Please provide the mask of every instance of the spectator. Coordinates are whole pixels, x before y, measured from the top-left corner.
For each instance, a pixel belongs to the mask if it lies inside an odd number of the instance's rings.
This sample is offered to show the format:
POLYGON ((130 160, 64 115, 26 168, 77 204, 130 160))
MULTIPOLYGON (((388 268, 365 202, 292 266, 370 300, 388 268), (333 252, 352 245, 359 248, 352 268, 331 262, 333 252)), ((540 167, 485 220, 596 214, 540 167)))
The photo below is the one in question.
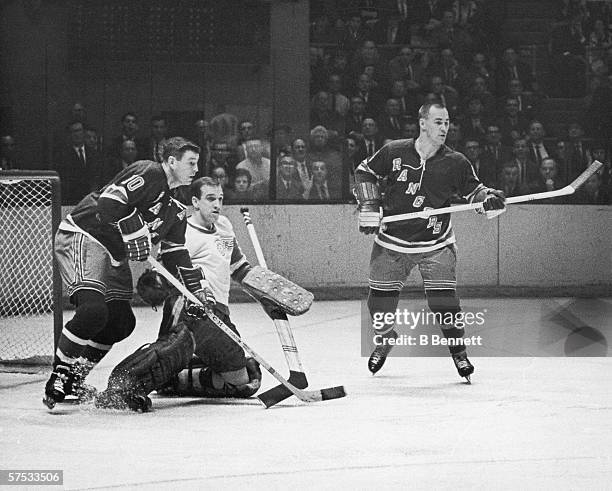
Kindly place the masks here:
POLYGON ((498 176, 497 177, 498 171, 493 161, 484 159, 480 142, 476 139, 472 138, 467 138, 465 142, 464 153, 470 162, 481 182, 488 186, 495 186, 498 176))
POLYGON ((486 132, 486 142, 484 146, 483 157, 487 160, 491 160, 494 162, 496 169, 500 169, 502 164, 511 159, 512 155, 510 148, 502 144, 502 137, 500 128, 495 124, 488 124, 486 132))
POLYGON ((414 0, 413 4, 413 8, 409 17, 412 19, 413 24, 417 24, 424 27, 425 31, 430 31, 440 25, 443 14, 451 6, 451 2, 448 0, 414 0))
POLYGON ((603 187, 609 191, 612 186, 612 170, 610 158, 608 156, 608 147, 605 142, 597 140, 591 146, 589 158, 589 164, 596 160, 604 164, 603 168, 598 172, 600 173, 603 187))
POLYGON ((382 139, 379 134, 377 122, 371 118, 366 118, 363 122, 361 132, 364 139, 364 154, 362 160, 365 158, 370 157, 380 149, 383 145, 382 139))
POLYGON ((380 21, 377 27, 380 26, 376 33, 376 39, 379 44, 390 45, 406 44, 410 42, 410 31, 408 23, 400 16, 396 14, 389 17, 386 22, 380 21))
POLYGON ((514 161, 508 161, 503 165, 501 175, 500 174, 498 189, 502 190, 507 198, 520 195, 529 194, 529 190, 527 185, 521 185, 520 180, 520 168, 514 161))
POLYGON ((216 108, 216 115, 211 118, 209 128, 211 135, 211 137, 214 142, 227 143, 230 149, 235 148, 238 137, 238 118, 233 114, 228 112, 224 104, 218 104, 216 108))
POLYGON ((365 104, 365 113, 370 116, 374 115, 378 115, 382 107, 382 101, 380 95, 372 89, 372 84, 371 77, 365 73, 361 73, 357 79, 357 85, 358 91, 356 95, 361 97, 365 104))
POLYGON ((486 135, 486 129, 488 125, 488 122, 485 117, 484 108, 480 98, 476 96, 472 96, 469 100, 467 108, 467 112, 464 116, 460 118, 463 130, 463 134, 465 138, 471 138, 476 139, 480 142, 484 142, 486 135))
MULTIPOLYGON (((542 161, 539 167, 539 174, 537 178, 529 183, 529 189, 530 193, 537 193, 557 190, 562 188, 564 184, 558 174, 558 169, 556 161, 552 158, 546 156, 542 161)), ((562 202, 561 198, 550 198, 545 200, 539 201, 536 203, 549 204, 560 203, 562 202)))
POLYGON ((90 126, 85 126, 85 141, 84 139, 85 146, 90 150, 99 153, 101 149, 100 147, 100 143, 97 130, 90 126))
POLYGON ((216 167, 211 170, 211 177, 215 179, 219 184, 222 188, 225 196, 230 190, 229 183, 229 178, 227 173, 224 167, 220 166, 221 167, 216 167))
POLYGON ((502 138, 502 142, 507 145, 511 146, 515 140, 525 136, 528 124, 527 119, 519 113, 519 105, 516 99, 509 97, 505 99, 504 113, 498 120, 497 124, 501 131, 502 138))
POLYGON ((392 82, 391 89, 391 97, 398 101, 400 108, 400 115, 402 118, 416 113, 418 110, 418 104, 414 95, 409 95, 406 86, 406 82, 403 80, 396 80, 392 82))
POLYGON ((263 152, 261 140, 250 140, 246 142, 246 158, 237 165, 235 169, 244 169, 248 170, 252 177, 251 186, 259 188, 269 185, 270 177, 270 159, 263 157, 263 152))
POLYGON ((471 85, 467 91, 468 95, 465 99, 463 106, 465 110, 467 110, 471 99, 475 97, 479 99, 482 105, 482 115, 487 119, 492 119, 495 115, 495 110, 496 102, 494 97, 487 87, 485 79, 481 76, 476 76, 473 80, 471 85))
POLYGON ((530 159, 534 161, 539 167, 544 158, 551 157, 553 156, 552 148, 548 148, 546 144, 544 143, 545 131, 543 124, 538 120, 534 120, 530 123, 528 132, 529 154, 530 159))
POLYGON ((454 24, 454 13, 450 10, 445 10, 442 16, 441 23, 437 26, 431 29, 429 36, 429 41, 435 46, 441 49, 448 48, 452 48, 456 54, 457 58, 463 60, 467 58, 471 49, 473 42, 472 38, 466 30, 454 24))
POLYGON ((514 98, 518 103, 519 111, 519 115, 523 116, 527 120, 531 119, 535 116, 538 102, 535 96, 531 93, 527 93, 523 91, 523 86, 521 81, 517 79, 513 79, 508 82, 507 96, 502 99, 504 105, 507 98, 514 98))
POLYGON ((564 23, 553 30, 549 43, 550 62, 553 96, 562 97, 580 97, 584 95, 586 90, 585 80, 586 66, 586 48, 587 40, 582 30, 581 16, 575 16, 568 25, 564 23))
POLYGON ((351 65, 351 69, 353 76, 357 76, 364 72, 366 67, 374 67, 374 72, 377 76, 376 80, 379 84, 386 84, 386 67, 382 61, 378 50, 374 41, 367 39, 363 43, 360 49, 356 55, 351 65))
POLYGON ((312 101, 312 108, 310 114, 310 123, 311 127, 322 126, 339 134, 344 134, 344 121, 342 117, 331 108, 332 101, 328 92, 320 91, 314 97, 312 101))
POLYGON ((255 131, 255 127, 253 122, 249 120, 241 120, 238 124, 238 138, 236 142, 236 158, 239 162, 246 158, 246 142, 256 138, 255 131))
POLYGON ((363 153, 362 145, 363 145, 362 139, 360 135, 354 132, 349 134, 345 140, 343 155, 343 166, 344 174, 348 176, 348 188, 349 194, 347 195, 353 197, 352 192, 354 185, 354 172, 360 162, 360 157, 363 153))
MULTIPOLYGON (((340 182, 342 175, 342 157, 341 153, 331 147, 329 143, 329 133, 323 126, 317 126, 311 130, 311 142, 309 146, 309 158, 310 162, 321 161, 325 162, 327 171, 331 180, 340 182)), ((314 176, 314 170, 311 164, 311 171, 314 176)))
POLYGON ((231 174, 234 169, 234 165, 235 161, 231 157, 232 152, 231 151, 228 143, 216 142, 212 144, 211 152, 211 156, 209 164, 209 167, 211 170, 216 167, 221 167, 225 168, 227 173, 231 174))
POLYGON ((419 134, 419 130, 417 122, 412 119, 403 121, 402 129, 402 133, 401 137, 405 139, 412 139, 417 138, 419 134))
POLYGON ((108 150, 108 157, 111 159, 118 159, 122 142, 127 140, 131 140, 135 142, 138 152, 138 159, 144 158, 146 151, 145 149, 147 145, 143 141, 137 137, 138 129, 138 119, 135 113, 131 112, 126 112, 121 118, 121 134, 111 140, 111 144, 108 150))
POLYGON ((529 159, 528 148, 526 139, 522 138, 518 138, 514 142, 512 151, 513 157, 510 162, 514 163, 519 169, 519 175, 518 182, 520 186, 529 185, 529 183, 537 179, 538 173, 538 167, 536 163, 529 159))
POLYGON ((570 202, 576 204, 583 204, 606 205, 612 204, 610 193, 610 190, 603 187, 602 178, 601 174, 598 172, 589 177, 582 187, 577 190, 575 194, 571 197, 570 202))
POLYGON ((228 190, 227 198, 230 202, 239 203, 253 201, 255 197, 251 188, 251 175, 249 171, 245 169, 237 169, 233 181, 233 190, 228 190))
POLYGON ((327 83, 327 88, 330 100, 329 109, 344 118, 348 113, 350 106, 349 99, 341 92, 342 86, 342 80, 339 74, 330 74, 327 83))
POLYGON ((515 79, 520 80, 524 88, 530 91, 534 91, 534 78, 532 70, 530 66, 520 60, 517 53, 514 48, 509 47, 504 50, 501 63, 496 70, 496 83, 498 93, 502 94, 507 90, 509 81, 515 79))
POLYGON ((609 29, 607 29, 602 19, 596 19, 593 25, 593 29, 588 38, 588 46, 592 48, 606 49, 612 46, 612 34, 609 29))
POLYGON ((307 143, 302 139, 295 139, 292 144, 292 154, 300 181, 304 190, 302 198, 306 199, 312 183, 312 175, 310 162, 308 161, 307 154, 307 143))
POLYGON ((440 53, 440 62, 430 67, 430 73, 438 75, 442 78, 442 83, 453 88, 457 91, 461 90, 461 85, 466 76, 466 71, 465 69, 454 56, 452 49, 448 48, 443 48, 440 53))
POLYGON ((577 122, 572 122, 568 128, 568 139, 566 143, 566 167, 563 174, 569 183, 587 168, 589 164, 589 147, 587 142, 584 138, 584 132, 582 126, 577 122))
POLYGON ((62 204, 71 205, 78 203, 86 194, 97 189, 101 180, 101 160, 98 154, 85 146, 85 134, 83 122, 75 121, 66 126, 69 144, 59 149, 54 157, 55 169, 60 174, 61 186, 62 204))
POLYGON ((366 107, 362 97, 357 95, 351 97, 350 101, 350 105, 349 112, 345 119, 345 131, 348 133, 354 131, 361 132, 362 123, 366 116, 366 107))
POLYGON ((449 124, 446 141, 445 144, 450 148, 459 152, 463 145, 463 135, 461 123, 458 121, 454 121, 449 124))
POLYGON ((468 88, 478 76, 484 79, 488 92, 489 91, 495 90, 495 79, 493 70, 488 66, 486 55, 481 52, 477 52, 472 55, 471 63, 466 72, 465 79, 462 83, 463 88, 468 88))
POLYGON ((353 52, 362 46, 368 34, 366 29, 363 25, 361 17, 358 13, 353 13, 349 18, 346 24, 344 36, 341 42, 341 47, 347 52, 353 52))
POLYGON ((133 140, 124 140, 120 146, 119 157, 107 159, 105 164, 103 167, 101 183, 110 182, 114 176, 125 169, 137 160, 138 156, 138 150, 136 144, 133 140))
POLYGON ((161 163, 163 160, 163 148, 167 137, 168 127, 166 120, 163 116, 153 116, 151 119, 151 134, 144 151, 144 158, 142 155, 142 151, 140 157, 149 160, 161 163))
POLYGON ((431 76, 430 88, 431 92, 435 94, 442 102, 448 110, 449 114, 452 118, 456 115, 458 110, 459 96, 457 90, 450 86, 443 83, 442 77, 438 75, 431 76))
POLYGON ((17 149, 14 138, 10 135, 5 135, 0 137, 0 170, 15 170, 19 168, 18 162, 16 157, 17 149))
POLYGON ((425 70, 423 64, 417 60, 415 52, 411 46, 406 45, 401 48, 399 54, 389 62, 389 70, 391 81, 404 80, 408 92, 414 97, 421 89, 425 70))
POLYGON ((313 173, 313 183, 309 195, 309 200, 316 201, 324 201, 338 199, 341 197, 340 186, 339 187, 340 179, 328 179, 327 163, 323 161, 314 161, 312 165, 313 173))
POLYGON ((379 119, 379 130, 380 134, 383 139, 390 139, 392 140, 400 138, 401 132, 401 126, 400 107, 399 103, 396 99, 390 98, 386 102, 384 115, 381 115, 379 119))
POLYGON ((287 200, 297 200, 303 198, 304 188, 301 181, 296 167, 295 162, 290 155, 281 156, 278 162, 278 171, 276 189, 276 199, 280 201, 287 200))

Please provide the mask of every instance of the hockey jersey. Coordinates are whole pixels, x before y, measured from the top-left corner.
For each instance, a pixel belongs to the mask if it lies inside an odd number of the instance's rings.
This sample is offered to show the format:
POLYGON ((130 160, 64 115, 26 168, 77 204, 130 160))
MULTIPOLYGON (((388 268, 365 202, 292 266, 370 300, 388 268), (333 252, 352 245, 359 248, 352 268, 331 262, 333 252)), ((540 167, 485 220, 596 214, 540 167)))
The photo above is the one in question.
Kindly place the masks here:
MULTIPOLYGON (((484 188, 466 157, 444 145, 431 157, 423 162, 414 147, 414 139, 394 140, 383 147, 369 159, 363 161, 358 167, 355 175, 358 182, 366 181, 384 183, 383 210, 384 217, 450 206, 450 199, 455 193, 463 196, 470 201, 479 190, 484 188)), ((431 216, 427 219, 415 219, 387 224, 386 229, 377 235, 375 242, 388 249, 405 253, 421 253, 433 251, 455 242, 455 238, 449 214, 431 216)))
POLYGON ((160 243, 160 253, 166 267, 175 274, 177 265, 188 267, 192 266, 185 245, 186 207, 172 196, 162 164, 150 161, 137 161, 115 176, 110 183, 100 190, 89 194, 82 199, 60 225, 60 229, 82 232, 92 237, 103 245, 115 260, 120 261, 126 257, 123 241, 116 221, 129 215, 135 209, 140 213, 150 232, 152 244, 160 243))
POLYGON ((186 243, 193 265, 201 267, 217 302, 227 306, 229 302, 230 275, 247 262, 237 242, 231 223, 227 217, 221 215, 215 225, 209 230, 198 225, 191 219, 187 220, 186 243))

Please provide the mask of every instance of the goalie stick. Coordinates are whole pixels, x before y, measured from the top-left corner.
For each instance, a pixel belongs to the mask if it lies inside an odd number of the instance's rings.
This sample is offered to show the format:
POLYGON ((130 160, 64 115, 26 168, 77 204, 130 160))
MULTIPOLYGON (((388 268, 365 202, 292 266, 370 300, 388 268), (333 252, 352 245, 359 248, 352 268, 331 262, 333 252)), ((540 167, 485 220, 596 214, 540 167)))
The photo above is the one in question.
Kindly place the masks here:
MULTIPOLYGON (((346 393, 343 386, 339 386, 317 390, 313 390, 307 391, 297 388, 283 377, 255 351, 249 346, 220 319, 217 317, 209 307, 204 307, 200 301, 173 275, 160 263, 154 258, 149 255, 148 260, 151 265, 160 274, 183 295, 192 302, 203 307, 207 315, 212 322, 250 355, 265 369, 299 399, 304 402, 313 402, 329 400, 344 397, 346 393)), ((267 409, 276 403, 273 401, 265 401, 258 397, 267 409)))
MULTIPOLYGON (((308 382, 302 365, 300 360, 298 351, 293 334, 291 330, 287 316, 281 309, 272 306, 261 304, 267 315, 273 320, 289 370, 290 374, 288 379, 290 383, 301 389, 308 387, 308 382)), ((247 207, 241 207, 240 209, 256 254, 257 259, 260 266, 267 268, 267 264, 264 257, 262 248, 259 241, 247 207)), ((281 384, 261 394, 260 399, 268 401, 273 405, 293 395, 285 385, 281 384)))
MULTIPOLYGON (((543 192, 506 198, 506 204, 512 204, 563 196, 573 194, 590 177, 598 171, 603 165, 600 161, 594 161, 586 170, 571 183, 563 188, 558 190, 543 192)), ((452 213, 482 208, 482 202, 471 203, 460 205, 403 214, 386 217, 385 216, 380 223, 384 224, 418 218, 427 218, 433 215, 452 213)))

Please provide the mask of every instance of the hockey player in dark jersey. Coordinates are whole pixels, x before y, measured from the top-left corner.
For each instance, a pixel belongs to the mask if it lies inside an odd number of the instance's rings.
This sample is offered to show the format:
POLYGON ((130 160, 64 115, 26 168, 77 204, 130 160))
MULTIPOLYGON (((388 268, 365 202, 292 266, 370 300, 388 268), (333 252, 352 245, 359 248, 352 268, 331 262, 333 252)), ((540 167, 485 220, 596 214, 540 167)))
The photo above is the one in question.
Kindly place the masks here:
MULTIPOLYGON (((460 310, 459 300, 456 294, 456 245, 449 214, 431 216, 427 219, 416 219, 390 223, 381 228, 381 218, 396 215, 450 206, 450 197, 456 193, 473 202, 483 202, 484 212, 506 209, 503 192, 485 187, 479 180, 466 157, 444 145, 450 121, 444 104, 424 104, 419 111, 420 134, 416 139, 396 140, 389 143, 359 165, 355 174, 355 193, 359 206, 359 230, 366 234, 376 234, 370 261, 368 308, 372 317, 396 312, 400 292, 411 270, 418 265, 422 278, 429 308, 441 319, 455 319, 460 310), (386 186, 383 198, 379 185, 386 178, 386 186)), ((460 341, 465 331, 450 321, 441 325, 444 336, 449 339, 449 349, 459 374, 469 381, 474 368, 467 357, 465 347, 460 341)), ((368 367, 373 374, 381 369, 397 335, 393 324, 388 324, 377 330, 379 342, 370 357, 368 367)))
POLYGON ((50 408, 70 394, 83 399, 90 394, 83 380, 94 365, 100 361, 113 345, 129 336, 135 327, 135 319, 130 305, 133 283, 128 261, 145 261, 149 255, 152 245, 160 243, 161 258, 167 269, 180 276, 186 286, 204 302, 211 303, 212 294, 199 279, 200 270, 193 267, 185 245, 186 207, 172 197, 172 189, 190 184, 197 171, 200 147, 182 138, 176 137, 168 140, 163 152, 163 162, 139 161, 129 166, 99 191, 87 195, 60 224, 55 239, 55 254, 63 281, 75 309, 72 319, 65 324, 58 342, 53 364, 53 371, 46 385, 43 402, 50 408))

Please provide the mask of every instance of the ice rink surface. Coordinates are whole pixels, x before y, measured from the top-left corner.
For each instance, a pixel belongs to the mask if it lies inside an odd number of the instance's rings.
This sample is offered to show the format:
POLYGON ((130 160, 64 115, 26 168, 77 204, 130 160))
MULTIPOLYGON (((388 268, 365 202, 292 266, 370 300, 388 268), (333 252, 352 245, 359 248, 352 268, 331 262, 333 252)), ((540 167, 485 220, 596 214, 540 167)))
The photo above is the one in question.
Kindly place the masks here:
MULTIPOLYGON (((371 377, 360 354, 360 301, 315 302, 310 313, 290 320, 312 389, 344 384, 348 395, 342 399, 304 405, 294 397, 271 409, 265 410, 256 398, 236 401, 153 397, 154 411, 146 414, 95 409, 90 406, 61 405, 49 413, 40 401, 48 373, 34 374, 0 373, 0 469, 64 469, 64 489, 511 489, 609 489, 612 478, 612 393, 610 386, 612 363, 606 342, 612 334, 611 300, 541 299, 467 299, 463 306, 487 307, 491 320, 479 332, 502 343, 505 357, 471 357, 476 367, 472 386, 461 382, 449 357, 392 357, 378 375, 371 377)), ((232 317, 246 341, 283 374, 287 371, 273 324, 256 304, 233 304, 232 317)), ((156 335, 161 313, 138 307, 136 333, 116 346, 90 376, 89 382, 103 389, 110 370, 119 360, 156 335)), ((277 383, 264 371, 264 389, 277 383)))

